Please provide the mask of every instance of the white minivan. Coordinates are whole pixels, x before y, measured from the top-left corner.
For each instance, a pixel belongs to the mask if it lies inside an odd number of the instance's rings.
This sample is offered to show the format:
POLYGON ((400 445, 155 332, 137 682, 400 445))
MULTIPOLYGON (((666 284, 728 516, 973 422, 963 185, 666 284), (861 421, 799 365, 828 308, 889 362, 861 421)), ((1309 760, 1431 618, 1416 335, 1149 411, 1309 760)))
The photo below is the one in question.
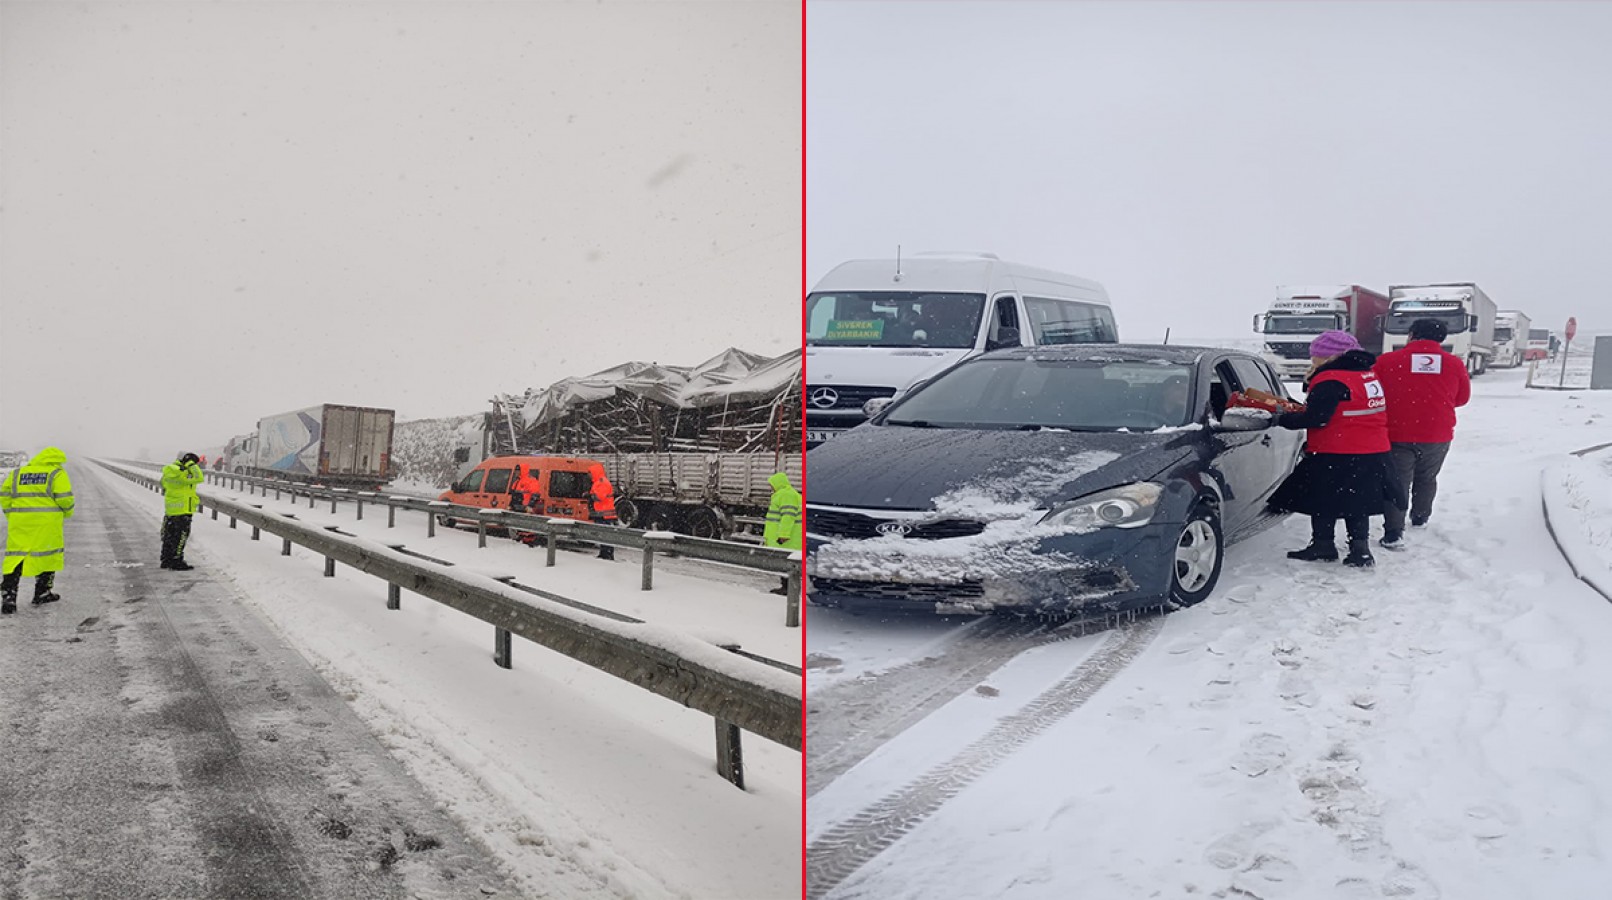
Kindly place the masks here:
POLYGON ((927 253, 904 259, 847 261, 825 275, 806 298, 806 412, 808 449, 866 420, 868 401, 884 400, 974 355, 1006 347, 1119 341, 1107 291, 1096 281, 1007 262, 990 253, 927 253))

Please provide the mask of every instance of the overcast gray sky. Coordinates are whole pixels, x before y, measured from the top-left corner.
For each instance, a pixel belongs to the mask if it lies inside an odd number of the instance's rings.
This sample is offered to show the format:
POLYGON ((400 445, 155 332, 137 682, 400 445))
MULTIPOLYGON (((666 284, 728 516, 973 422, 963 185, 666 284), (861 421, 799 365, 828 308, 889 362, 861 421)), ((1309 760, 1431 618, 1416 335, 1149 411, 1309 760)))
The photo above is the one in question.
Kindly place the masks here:
POLYGON ((50 442, 88 454, 169 453, 221 444, 263 416, 329 401, 390 407, 406 419, 484 411, 488 398, 634 359, 692 366, 730 346, 774 356, 799 347, 801 15, 797 2, 376 2, 3 2, 0 11, 0 449, 33 449, 50 442))
POLYGON ((812 1, 808 18, 808 279, 814 281, 841 260, 929 249, 993 251, 1007 259, 1093 277, 1109 288, 1124 339, 1157 341, 1170 326, 1174 337, 1253 338, 1250 321, 1281 284, 1357 283, 1382 290, 1395 283, 1475 280, 1503 308, 1520 308, 1540 326, 1559 330, 1575 314, 1582 332, 1612 328, 1612 2, 1391 2, 857 3, 812 1))

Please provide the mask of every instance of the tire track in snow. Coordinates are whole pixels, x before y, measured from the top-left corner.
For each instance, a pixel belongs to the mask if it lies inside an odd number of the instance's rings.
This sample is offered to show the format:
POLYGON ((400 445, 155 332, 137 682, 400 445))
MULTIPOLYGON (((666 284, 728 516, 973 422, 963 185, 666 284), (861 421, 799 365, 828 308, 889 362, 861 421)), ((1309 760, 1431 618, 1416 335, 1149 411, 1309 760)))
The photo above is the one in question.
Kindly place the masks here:
POLYGON ((807 847, 808 900, 820 900, 850 876, 930 816, 953 797, 1042 732, 1085 703, 1144 650, 1162 629, 1163 617, 1156 616, 1113 631, 1102 646, 1072 671, 952 758, 833 827, 807 847))

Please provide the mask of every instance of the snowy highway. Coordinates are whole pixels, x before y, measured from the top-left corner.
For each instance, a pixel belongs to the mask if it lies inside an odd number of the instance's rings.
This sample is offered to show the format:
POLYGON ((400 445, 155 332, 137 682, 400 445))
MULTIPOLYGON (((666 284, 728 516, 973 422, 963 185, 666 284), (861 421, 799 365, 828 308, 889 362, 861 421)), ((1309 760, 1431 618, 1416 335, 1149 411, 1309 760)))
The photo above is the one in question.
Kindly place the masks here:
MULTIPOLYGON (((494 665, 492 627, 405 591, 401 610, 386 610, 384 582, 348 569, 326 579, 318 556, 300 548, 284 558, 278 539, 250 540, 250 529, 198 515, 187 557, 195 572, 166 572, 155 568, 161 497, 89 461, 69 458, 80 506, 67 531, 68 563, 57 584, 63 603, 22 609, 0 625, 0 705, 7 710, 0 771, 0 896, 299 896, 780 898, 800 895, 800 754, 752 736, 745 741, 746 791, 733 787, 715 772, 712 719, 536 645, 516 641, 511 671, 494 665)), ((655 591, 643 592, 632 553, 612 562, 563 551, 555 568, 544 568, 544 551, 445 528, 428 540, 424 515, 402 512, 389 530, 384 514, 356 522, 351 504, 309 510, 304 502, 296 516, 470 566, 516 573, 523 583, 785 662, 800 659, 800 629, 784 628, 775 578, 688 563, 657 570, 655 591)), ((275 505, 275 501, 203 485, 201 493, 275 505)))
POLYGON ((1611 750, 1612 605, 1574 576, 1545 527, 1540 471, 1573 450, 1612 439, 1612 395, 1524 389, 1521 369, 1491 372, 1474 382, 1474 401, 1464 410, 1432 520, 1401 554, 1377 548, 1375 571, 1287 561, 1283 553, 1306 543, 1308 523, 1297 517, 1229 549, 1219 588, 1200 606, 1088 636, 999 619, 883 618, 814 607, 808 610, 808 894, 815 898, 1258 897, 1512 898, 1602 896, 1612 870, 1612 771, 1603 764, 1611 750))

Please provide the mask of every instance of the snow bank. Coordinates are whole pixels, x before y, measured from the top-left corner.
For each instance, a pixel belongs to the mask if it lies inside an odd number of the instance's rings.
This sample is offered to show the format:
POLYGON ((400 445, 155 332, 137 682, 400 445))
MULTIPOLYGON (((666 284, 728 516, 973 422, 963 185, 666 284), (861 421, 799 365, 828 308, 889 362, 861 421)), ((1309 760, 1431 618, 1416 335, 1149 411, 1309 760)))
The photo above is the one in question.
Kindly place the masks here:
POLYGON ((1545 468, 1542 474, 1543 495, 1546 515, 1555 538, 1576 574, 1604 595, 1612 599, 1612 455, 1598 458, 1572 457, 1545 468))

